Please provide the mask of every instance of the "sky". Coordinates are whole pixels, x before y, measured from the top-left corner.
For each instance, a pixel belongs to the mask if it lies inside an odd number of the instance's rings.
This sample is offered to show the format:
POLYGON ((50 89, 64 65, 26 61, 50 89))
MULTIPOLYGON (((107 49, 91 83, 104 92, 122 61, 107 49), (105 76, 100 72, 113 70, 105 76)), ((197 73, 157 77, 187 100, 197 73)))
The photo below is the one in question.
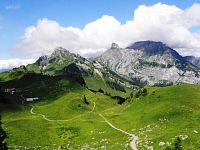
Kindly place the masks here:
POLYGON ((120 47, 125 47, 136 41, 143 40, 151 40, 163 42, 175 49, 182 55, 189 55, 200 56, 200 0, 192 1, 194 0, 165 0, 161 1, 157 0, 87 0, 6 0, 0 0, 0 69, 16 67, 20 65, 34 62, 39 56, 46 54, 50 54, 56 47, 61 46, 71 51, 86 57, 100 53, 109 48, 112 42, 118 43, 120 47))

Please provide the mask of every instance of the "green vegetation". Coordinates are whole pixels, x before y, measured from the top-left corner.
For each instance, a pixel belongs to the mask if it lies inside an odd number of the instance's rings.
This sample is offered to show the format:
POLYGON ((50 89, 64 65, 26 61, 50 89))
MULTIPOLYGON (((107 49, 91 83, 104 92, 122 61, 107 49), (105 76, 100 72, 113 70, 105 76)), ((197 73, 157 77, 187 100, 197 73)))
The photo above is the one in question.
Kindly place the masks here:
POLYGON ((181 84, 183 85, 164 87, 147 87, 147 95, 132 99, 122 105, 118 105, 115 100, 101 93, 94 93, 82 88, 75 89, 53 100, 46 100, 36 103, 30 103, 24 106, 21 106, 21 110, 7 111, 3 111, 3 121, 8 133, 9 133, 8 144, 11 149, 15 146, 37 147, 38 146, 52 148, 56 148, 60 145, 64 148, 69 148, 78 149, 86 147, 90 148, 111 149, 130 149, 129 145, 130 141, 129 137, 109 127, 98 114, 101 113, 112 123, 116 126, 128 132, 133 133, 139 137, 138 144, 138 149, 145 149, 148 147, 152 146, 156 149, 162 149, 172 147, 176 145, 180 147, 180 140, 182 149, 198 149, 200 143, 199 130, 198 126, 200 122, 199 118, 200 114, 200 87, 196 85, 181 84), (52 121, 45 120, 42 116, 29 113, 32 106, 35 113, 44 115, 52 121), (83 100, 83 94, 89 100, 90 104, 85 104, 83 100), (94 109, 94 101, 96 105, 94 109))
POLYGON ((116 91, 126 92, 126 91, 123 86, 115 82, 107 81, 106 84, 107 84, 113 89, 118 90, 116 91))
POLYGON ((137 88, 132 85, 132 86, 127 83, 123 85, 116 82, 115 84, 107 84, 110 83, 115 83, 112 81, 109 80, 111 79, 104 77, 105 78, 101 78, 100 76, 93 76, 95 77, 90 78, 92 77, 84 77, 86 84, 89 89, 92 89, 96 91, 103 90, 106 95, 115 96, 120 96, 124 98, 125 98, 129 97, 131 92, 135 93, 135 90, 133 89, 137 88), (127 84, 129 85, 126 85, 127 84))
POLYGON ((180 137, 177 137, 175 141, 173 146, 168 146, 167 145, 166 150, 182 150, 181 139, 180 137))
POLYGON ((7 134, 6 133, 2 128, 1 115, 0 117, 0 149, 3 150, 7 150, 8 148, 7 147, 7 143, 5 141, 6 137, 7 139, 7 134))
MULTIPOLYGON (((122 149, 124 146, 124 141, 128 139, 125 135, 119 133, 118 139, 112 136, 118 134, 116 131, 109 128, 98 115, 97 112, 101 112, 107 110, 111 108, 118 107, 116 100, 110 98, 99 93, 95 94, 87 90, 79 90, 65 94, 61 97, 53 101, 42 101, 38 103, 28 104, 26 106, 22 106, 21 110, 13 111, 3 111, 3 120, 9 134, 8 144, 11 150, 12 149, 16 148, 15 145, 22 146, 21 150, 24 146, 31 148, 41 146, 44 148, 46 146, 50 149, 53 147, 58 148, 60 144, 64 148, 68 148, 79 149, 84 147, 87 145, 90 147, 101 147, 107 145, 108 139, 110 144, 118 140, 122 140, 118 145, 123 144, 122 149), (39 114, 43 114, 52 121, 45 120, 45 119, 38 115, 34 115, 30 113, 31 107, 34 107, 33 112, 39 114), (84 103, 82 99, 82 95, 86 95, 86 96, 90 101, 89 105, 84 103), (91 111, 94 109, 94 112, 91 111)), ((115 148, 119 147, 117 145, 116 144, 115 148)))
POLYGON ((25 74, 28 72, 26 68, 27 67, 22 66, 18 68, 15 68, 12 70, 6 72, 0 73, 0 82, 3 81, 7 81, 15 79, 19 79, 20 78, 25 74))
POLYGON ((126 81, 122 80, 116 76, 108 77, 106 75, 102 77, 98 75, 88 76, 78 76, 70 77, 65 75, 55 76, 43 75, 36 73, 25 72, 21 77, 1 83, 1 95, 0 104, 3 126, 9 137, 6 141, 8 144, 9 149, 24 149, 25 147, 31 149, 56 149, 63 146, 63 149, 79 149, 84 148, 88 149, 95 148, 112 150, 130 149, 130 144, 131 140, 129 136, 110 127, 100 115, 101 114, 115 126, 123 130, 138 136, 137 149, 147 149, 152 147, 155 149, 188 149, 195 150, 200 148, 200 132, 198 127, 200 122, 200 86, 196 85, 182 84, 174 86, 162 87, 151 87, 139 88, 131 85, 126 81), (29 102, 24 100, 28 97, 39 97, 39 101, 29 102), (6 88, 12 88, 16 88, 16 93, 12 94, 4 92, 6 88), (117 104, 122 99, 122 105, 117 104))
MULTIPOLYGON (((139 98, 141 96, 146 96, 147 94, 147 89, 143 88, 142 89, 138 89, 136 93, 135 94, 135 98, 139 98)), ((132 95, 132 97, 133 97, 133 96, 132 95)))
POLYGON ((172 86, 166 87, 147 87, 147 95, 132 100, 131 104, 126 103, 127 107, 123 111, 116 108, 109 112, 106 116, 114 124, 117 126, 132 132, 136 134, 139 138, 138 149, 146 149, 146 147, 152 146, 156 149, 160 149, 165 148, 169 145, 173 145, 174 140, 180 136, 181 140, 182 149, 190 149, 194 150, 199 149, 200 141, 200 132, 198 127, 200 122, 199 115, 200 117, 200 86, 198 85, 181 84, 181 85, 172 86))

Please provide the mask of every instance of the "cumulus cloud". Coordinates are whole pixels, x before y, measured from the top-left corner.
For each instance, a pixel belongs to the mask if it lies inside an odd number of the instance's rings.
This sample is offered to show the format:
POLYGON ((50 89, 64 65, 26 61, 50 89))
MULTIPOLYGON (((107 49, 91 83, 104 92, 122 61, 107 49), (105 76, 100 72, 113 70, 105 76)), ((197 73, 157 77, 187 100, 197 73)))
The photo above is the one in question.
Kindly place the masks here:
POLYGON ((16 67, 20 67, 18 66, 30 64, 35 62, 35 59, 16 59, 18 58, 14 59, 2 60, 0 60, 0 69, 10 69, 16 67))
POLYGON ((168 5, 160 3, 150 6, 140 5, 134 12, 133 19, 128 21, 124 24, 122 24, 116 19, 112 16, 105 15, 98 19, 85 25, 86 26, 82 29, 74 27, 65 27, 61 26, 58 22, 50 20, 46 18, 41 19, 33 26, 26 28, 25 32, 22 37, 21 41, 16 46, 17 50, 30 55, 34 57, 38 57, 42 54, 47 54, 52 52, 55 47, 61 46, 71 51, 71 52, 78 53, 82 55, 89 55, 99 53, 109 48, 112 42, 118 43, 121 47, 125 47, 132 43, 136 41, 143 40, 148 40, 161 41, 178 50, 182 54, 186 55, 190 55, 194 54, 200 56, 200 33, 196 32, 191 32, 190 28, 197 26, 200 26, 200 4, 194 4, 190 7, 184 10, 179 8, 174 5, 168 5))

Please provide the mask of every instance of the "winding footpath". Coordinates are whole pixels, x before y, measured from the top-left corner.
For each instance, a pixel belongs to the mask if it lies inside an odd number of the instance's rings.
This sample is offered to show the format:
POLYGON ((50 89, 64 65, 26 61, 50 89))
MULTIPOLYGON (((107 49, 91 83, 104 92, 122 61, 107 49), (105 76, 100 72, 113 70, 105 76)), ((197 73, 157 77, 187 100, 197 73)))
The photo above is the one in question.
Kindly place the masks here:
MULTIPOLYGON (((43 119, 50 122, 53 121, 62 121, 60 122, 65 121, 70 121, 74 119, 78 118, 84 115, 84 114, 79 115, 69 119, 65 120, 53 120, 46 117, 45 115, 36 113, 33 111, 34 107, 32 107, 30 111, 31 114, 33 115, 42 116, 43 119)), ((93 107, 91 111, 92 113, 94 111, 96 104, 97 103, 93 102, 93 107)))
POLYGON ((91 111, 92 113, 94 111, 96 104, 97 103, 93 102, 93 107, 91 111))
MULTIPOLYGON (((125 134, 129 136, 130 136, 131 139, 130 146, 132 149, 133 150, 137 150, 137 146, 136 144, 138 140, 138 137, 133 134, 130 133, 119 128, 118 128, 108 121, 102 114, 98 113, 98 114, 104 121, 105 122, 112 128, 125 134)), ((67 120, 53 120, 46 117, 45 115, 36 113, 33 111, 34 107, 32 107, 30 111, 31 114, 34 115, 40 116, 45 120, 50 122, 55 121, 53 122, 58 121, 70 121, 74 119, 78 118, 84 115, 84 114, 79 115, 74 117, 67 120)), ((95 101, 94 103, 93 101, 93 107, 91 111, 92 112, 94 112, 96 105, 95 101)))
POLYGON ((36 113, 34 112, 33 111, 34 108, 32 107, 30 111, 31 114, 34 115, 42 116, 43 119, 50 122, 54 121, 52 122, 59 121, 63 122, 66 121, 70 121, 77 118, 81 117, 83 114, 81 115, 76 116, 72 118, 65 120, 56 120, 48 119, 45 115, 36 113))
POLYGON ((116 127, 111 123, 101 114, 98 115, 103 118, 106 123, 112 128, 125 134, 131 137, 131 140, 130 145, 132 149, 133 150, 137 150, 137 145, 136 145, 138 138, 138 137, 133 134, 130 133, 121 129, 116 127))

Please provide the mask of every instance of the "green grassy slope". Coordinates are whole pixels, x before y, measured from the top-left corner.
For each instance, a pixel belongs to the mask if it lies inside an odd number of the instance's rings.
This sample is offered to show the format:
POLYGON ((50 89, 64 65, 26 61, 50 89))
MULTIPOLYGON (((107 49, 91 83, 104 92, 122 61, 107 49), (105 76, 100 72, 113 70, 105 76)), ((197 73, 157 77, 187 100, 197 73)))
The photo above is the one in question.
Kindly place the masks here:
POLYGON ((177 136, 181 137, 183 148, 194 150, 199 149, 200 141, 200 132, 199 128, 200 120, 200 86, 196 85, 182 84, 182 85, 163 87, 147 87, 148 92, 147 96, 132 99, 121 105, 116 104, 116 100, 100 93, 93 93, 86 89, 82 88, 74 89, 55 98, 50 101, 47 99, 37 103, 29 103, 24 106, 21 106, 21 110, 5 111, 2 113, 3 117, 4 128, 8 131, 9 136, 8 143, 11 149, 18 148, 24 149, 24 147, 33 148, 44 149, 46 145, 48 149, 58 148, 60 144, 66 149, 79 149, 84 148, 88 149, 95 148, 113 150, 130 149, 130 138, 124 134, 111 128, 99 115, 101 112, 112 124, 121 129, 137 135, 139 139, 136 147, 140 150, 153 146, 154 149, 165 149, 168 145, 172 145, 177 136), (85 95, 90 105, 85 104, 83 100, 83 95, 85 95), (30 109, 33 108, 33 112, 37 114, 31 114, 30 109), (45 115, 46 119, 38 114, 45 115), (159 146, 160 143, 164 143, 164 146, 159 146))
POLYGON ((105 116, 112 121, 112 123, 120 127, 129 131, 133 131, 139 138, 138 149, 145 149, 148 147, 152 146, 156 149, 163 149, 167 147, 167 145, 173 144, 174 140, 179 136, 184 140, 182 142, 184 149, 191 149, 193 150, 200 149, 200 132, 199 128, 200 120, 200 86, 196 85, 182 84, 183 85, 172 86, 161 88, 154 87, 148 88, 148 95, 139 99, 134 100, 125 110, 121 111, 118 109, 114 110, 105 116), (160 141, 166 144, 163 146, 159 146, 160 141))
POLYGON ((131 92, 135 93, 133 85, 129 89, 129 87, 125 85, 119 84, 122 88, 124 91, 119 90, 113 87, 109 86, 110 85, 106 83, 109 81, 110 83, 111 81, 110 79, 106 77, 102 78, 99 76, 96 76, 92 77, 84 77, 86 84, 88 87, 88 88, 98 91, 100 89, 101 89, 106 93, 111 95, 112 96, 120 96, 124 98, 125 98, 129 97, 131 92))
POLYGON ((111 149, 111 147, 116 148, 124 149, 124 148, 129 141, 128 137, 116 131, 111 129, 99 116, 96 112, 102 112, 111 108, 123 107, 115 103, 117 101, 109 97, 99 93, 95 94, 87 90, 78 90, 80 91, 72 92, 68 93, 59 98, 54 101, 49 102, 45 101, 38 103, 31 104, 24 106, 22 110, 13 112, 9 111, 3 112, 3 118, 4 126, 8 132, 9 136, 8 143, 12 150, 17 144, 17 147, 23 149, 25 146, 29 148, 34 147, 41 146, 41 150, 46 146, 50 149, 57 147, 61 145, 66 148, 78 149, 86 147, 90 147, 93 148, 98 147, 104 149, 105 146, 111 149), (36 115, 32 115, 30 112, 32 106, 34 109, 34 113, 39 113, 45 115, 47 118, 53 121, 48 121, 42 118, 42 116, 36 115), (87 95, 86 96, 90 104, 86 105, 83 101, 83 95, 87 95), (94 103, 95 101, 95 110, 94 107, 94 103), (111 143, 117 143, 114 145, 111 143))
POLYGON ((18 79, 22 77, 22 76, 28 72, 25 67, 22 66, 22 67, 12 69, 12 70, 6 72, 0 73, 0 82, 5 81, 13 80, 14 79, 18 79))
MULTIPOLYGON (((39 97, 40 101, 42 101, 46 99, 50 100, 60 96, 64 93, 68 92, 76 88, 77 89, 81 88, 79 84, 75 82, 72 78, 64 76, 55 76, 57 77, 50 76, 46 76, 39 74, 32 73, 28 73, 19 79, 12 80, 5 82, 0 82, 1 90, 2 91, 3 91, 8 88, 16 88, 17 92, 15 94, 5 93, 4 96, 6 99, 6 104, 8 104, 13 107, 15 106, 17 107, 22 104, 25 98, 32 97, 39 97)), ((6 109, 10 106, 6 107, 0 104, 0 110, 5 109, 6 109)))

